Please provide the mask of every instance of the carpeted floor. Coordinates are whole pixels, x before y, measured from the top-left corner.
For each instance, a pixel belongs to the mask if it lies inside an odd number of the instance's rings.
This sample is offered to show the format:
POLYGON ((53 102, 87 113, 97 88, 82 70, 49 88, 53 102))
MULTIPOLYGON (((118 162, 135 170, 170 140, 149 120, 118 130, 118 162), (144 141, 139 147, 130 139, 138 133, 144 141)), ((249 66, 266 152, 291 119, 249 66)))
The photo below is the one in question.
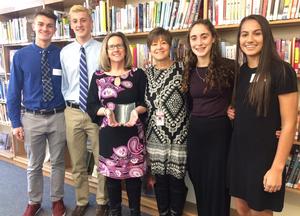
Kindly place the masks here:
MULTIPOLYGON (((0 160, 0 216, 22 216, 28 201, 27 196, 27 189, 26 170, 16 166, 0 160)), ((49 196, 49 177, 44 177, 44 191, 42 207, 42 211, 37 216, 51 216, 51 204, 49 196)), ((75 207, 75 194, 74 189, 72 186, 65 184, 65 192, 64 201, 67 208, 67 216, 70 216, 73 208, 75 207)), ((95 216, 95 194, 90 194, 89 200, 90 206, 85 216, 95 216)), ((127 207, 123 207, 123 215, 125 216, 130 215, 127 207)), ((143 216, 147 216, 145 213, 143 216)))

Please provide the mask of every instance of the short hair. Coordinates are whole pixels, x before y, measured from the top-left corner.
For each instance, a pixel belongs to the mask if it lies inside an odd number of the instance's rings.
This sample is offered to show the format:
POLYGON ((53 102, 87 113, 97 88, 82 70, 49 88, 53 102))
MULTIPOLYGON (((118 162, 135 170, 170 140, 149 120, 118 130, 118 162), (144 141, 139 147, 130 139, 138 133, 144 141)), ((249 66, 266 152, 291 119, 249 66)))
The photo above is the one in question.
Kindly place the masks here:
POLYGON ((79 5, 74 5, 70 8, 69 13, 69 19, 70 17, 73 13, 75 13, 84 12, 88 14, 90 18, 92 18, 91 15, 92 14, 91 10, 88 10, 90 9, 83 7, 85 6, 79 5))
POLYGON ((147 46, 150 50, 150 47, 153 42, 154 41, 160 38, 164 39, 169 45, 171 48, 172 44, 172 36, 170 31, 165 29, 161 27, 157 27, 150 31, 149 35, 148 33, 147 42, 147 46))
POLYGON ((35 13, 34 18, 36 18, 38 16, 46 16, 46 17, 54 20, 55 23, 57 19, 57 17, 54 13, 53 10, 46 8, 44 9, 42 9, 40 10, 35 13))
POLYGON ((127 69, 131 69, 132 67, 132 54, 130 50, 129 43, 129 42, 125 35, 121 32, 115 32, 109 34, 104 38, 100 52, 100 68, 104 70, 105 71, 110 71, 111 69, 111 65, 107 50, 108 42, 110 38, 116 36, 121 38, 122 39, 125 50, 125 63, 124 68, 127 69))

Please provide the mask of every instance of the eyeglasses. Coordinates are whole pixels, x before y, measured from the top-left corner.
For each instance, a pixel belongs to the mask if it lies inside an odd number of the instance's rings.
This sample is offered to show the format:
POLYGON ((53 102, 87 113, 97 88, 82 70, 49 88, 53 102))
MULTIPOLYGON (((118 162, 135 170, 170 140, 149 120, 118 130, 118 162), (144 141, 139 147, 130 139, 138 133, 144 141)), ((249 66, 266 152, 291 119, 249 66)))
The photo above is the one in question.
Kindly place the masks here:
POLYGON ((124 49, 124 45, 122 44, 117 44, 115 45, 108 45, 107 48, 109 50, 114 50, 116 47, 119 51, 119 49, 124 49))

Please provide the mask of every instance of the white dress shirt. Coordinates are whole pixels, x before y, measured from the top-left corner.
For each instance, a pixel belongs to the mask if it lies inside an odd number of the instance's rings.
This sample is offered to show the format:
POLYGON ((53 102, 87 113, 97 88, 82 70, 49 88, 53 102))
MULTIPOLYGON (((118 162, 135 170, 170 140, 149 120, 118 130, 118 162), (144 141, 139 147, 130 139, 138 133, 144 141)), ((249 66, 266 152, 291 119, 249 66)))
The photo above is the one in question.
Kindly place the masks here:
MULTIPOLYGON (((65 101, 71 101, 78 104, 79 102, 79 82, 80 76, 79 72, 80 52, 81 45, 76 41, 75 41, 61 49, 60 58, 62 69, 62 93, 64 97, 65 101)), ((100 55, 101 43, 93 39, 91 39, 83 45, 85 50, 88 72, 89 85, 91 81, 92 76, 95 71, 99 69, 99 63, 100 55)))

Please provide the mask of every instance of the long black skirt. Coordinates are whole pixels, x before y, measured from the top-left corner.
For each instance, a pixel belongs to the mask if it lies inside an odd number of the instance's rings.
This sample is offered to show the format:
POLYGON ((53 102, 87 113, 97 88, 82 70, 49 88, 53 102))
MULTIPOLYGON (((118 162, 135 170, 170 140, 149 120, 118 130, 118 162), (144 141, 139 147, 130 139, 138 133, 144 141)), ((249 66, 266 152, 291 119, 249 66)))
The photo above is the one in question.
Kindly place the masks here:
POLYGON ((198 215, 203 216, 229 216, 230 208, 230 198, 227 186, 226 185, 226 177, 227 163, 230 141, 232 130, 230 120, 225 116, 211 119, 193 116, 191 116, 190 121, 188 137, 188 173, 194 187, 197 205, 198 215))

